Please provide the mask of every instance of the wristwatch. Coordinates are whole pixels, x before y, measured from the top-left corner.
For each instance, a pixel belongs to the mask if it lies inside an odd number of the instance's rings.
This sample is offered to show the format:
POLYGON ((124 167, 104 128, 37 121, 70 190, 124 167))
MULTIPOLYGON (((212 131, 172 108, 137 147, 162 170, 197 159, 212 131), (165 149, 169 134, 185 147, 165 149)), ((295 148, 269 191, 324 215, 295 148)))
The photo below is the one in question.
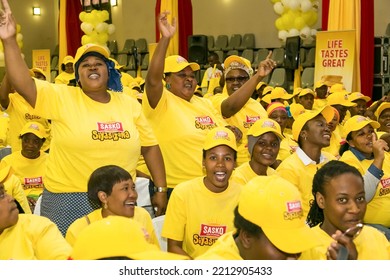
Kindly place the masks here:
POLYGON ((154 186, 154 192, 167 192, 168 190, 168 188, 166 187, 160 187, 154 186))

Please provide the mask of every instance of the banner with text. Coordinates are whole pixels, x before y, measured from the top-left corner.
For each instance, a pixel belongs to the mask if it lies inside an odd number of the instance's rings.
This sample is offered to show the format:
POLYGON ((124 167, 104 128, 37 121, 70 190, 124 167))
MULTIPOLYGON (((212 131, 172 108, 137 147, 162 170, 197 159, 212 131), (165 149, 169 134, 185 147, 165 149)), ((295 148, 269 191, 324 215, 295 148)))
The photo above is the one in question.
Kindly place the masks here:
POLYGON ((331 84, 337 82, 343 83, 347 91, 352 91, 353 73, 355 57, 355 30, 349 30, 347 31, 325 31, 317 32, 316 39, 316 48, 315 71, 315 81, 323 80, 327 81, 331 84))
POLYGON ((32 53, 32 68, 40 68, 45 73, 47 81, 51 82, 50 78, 51 78, 50 72, 51 68, 50 61, 50 49, 41 49, 37 50, 33 50, 32 53))

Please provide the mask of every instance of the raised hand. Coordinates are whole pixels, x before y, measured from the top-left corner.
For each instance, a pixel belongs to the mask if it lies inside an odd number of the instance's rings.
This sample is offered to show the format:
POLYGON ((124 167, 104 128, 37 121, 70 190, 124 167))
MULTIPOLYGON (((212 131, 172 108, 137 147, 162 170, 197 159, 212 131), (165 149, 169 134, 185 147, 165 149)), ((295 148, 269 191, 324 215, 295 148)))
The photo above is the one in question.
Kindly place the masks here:
POLYGON ((257 73, 259 76, 264 77, 271 73, 274 68, 276 67, 277 63, 273 60, 271 58, 272 52, 271 50, 265 60, 261 61, 258 66, 257 73))
POLYGON ((372 142, 374 158, 384 158, 384 153, 389 150, 389 147, 386 141, 382 139, 377 139, 377 137, 376 133, 372 133, 372 142))
POLYGON ((9 4, 7 0, 1 0, 2 4, 2 10, 0 10, 0 39, 4 40, 9 38, 15 36, 16 32, 16 23, 13 17, 9 4))
POLYGON ((176 31, 176 21, 174 17, 171 25, 168 21, 168 15, 171 13, 168 11, 163 11, 158 17, 158 24, 161 35, 164 37, 170 38, 173 37, 176 31))

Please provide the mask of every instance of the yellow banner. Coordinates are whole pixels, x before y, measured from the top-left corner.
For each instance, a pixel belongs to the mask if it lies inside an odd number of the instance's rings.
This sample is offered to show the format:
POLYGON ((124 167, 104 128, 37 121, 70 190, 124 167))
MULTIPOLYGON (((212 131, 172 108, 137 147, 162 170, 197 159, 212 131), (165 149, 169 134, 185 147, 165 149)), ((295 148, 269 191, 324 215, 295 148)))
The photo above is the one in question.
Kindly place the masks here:
POLYGON ((316 48, 315 71, 315 81, 323 80, 328 82, 330 85, 334 83, 343 83, 347 91, 352 91, 352 87, 355 62, 355 30, 349 31, 325 31, 317 32, 316 39, 316 48))
POLYGON ((50 63, 50 49, 41 49, 39 50, 33 50, 32 53, 32 68, 40 68, 45 74, 47 78, 47 81, 51 82, 50 79, 51 77, 50 72, 51 68, 50 63))

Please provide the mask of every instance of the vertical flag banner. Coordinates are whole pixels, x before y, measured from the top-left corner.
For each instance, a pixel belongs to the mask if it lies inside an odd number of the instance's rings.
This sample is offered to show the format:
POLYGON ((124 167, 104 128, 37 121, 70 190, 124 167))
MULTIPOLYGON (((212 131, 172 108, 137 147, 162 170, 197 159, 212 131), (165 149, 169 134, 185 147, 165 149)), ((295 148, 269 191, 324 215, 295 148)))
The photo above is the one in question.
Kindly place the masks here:
POLYGON ((315 81, 322 80, 332 82, 342 82, 344 85, 347 91, 352 91, 352 87, 355 62, 355 51, 356 45, 355 43, 356 39, 354 30, 348 31, 326 31, 318 32, 316 40, 315 81))
POLYGON ((50 62, 50 49, 40 49, 38 50, 33 50, 32 53, 32 68, 40 68, 44 72, 46 76, 48 81, 50 82, 50 67, 51 69, 50 62))

